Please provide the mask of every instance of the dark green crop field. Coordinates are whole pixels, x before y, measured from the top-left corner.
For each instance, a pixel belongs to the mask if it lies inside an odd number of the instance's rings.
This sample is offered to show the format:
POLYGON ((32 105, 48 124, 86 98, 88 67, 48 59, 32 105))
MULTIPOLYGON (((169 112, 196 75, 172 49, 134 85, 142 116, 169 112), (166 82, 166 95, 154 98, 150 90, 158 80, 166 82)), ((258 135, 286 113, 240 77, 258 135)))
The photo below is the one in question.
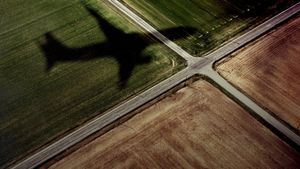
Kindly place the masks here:
POLYGON ((153 0, 123 0, 124 3, 134 10, 145 19, 158 29, 172 27, 181 25, 193 27, 198 29, 197 33, 187 39, 175 41, 190 53, 195 56, 199 56, 219 46, 227 40, 231 38, 252 26, 279 12, 298 1, 299 0, 288 0, 284 1, 278 0, 204 0, 159 0, 161 1, 153 0))
POLYGON ((13 161, 22 157, 48 143, 93 117, 100 114, 129 97, 155 84, 183 68, 185 63, 178 56, 141 30, 106 2, 93 0, 86 2, 63 0, 1 0, 0 5, 0 166, 4 166, 13 161))

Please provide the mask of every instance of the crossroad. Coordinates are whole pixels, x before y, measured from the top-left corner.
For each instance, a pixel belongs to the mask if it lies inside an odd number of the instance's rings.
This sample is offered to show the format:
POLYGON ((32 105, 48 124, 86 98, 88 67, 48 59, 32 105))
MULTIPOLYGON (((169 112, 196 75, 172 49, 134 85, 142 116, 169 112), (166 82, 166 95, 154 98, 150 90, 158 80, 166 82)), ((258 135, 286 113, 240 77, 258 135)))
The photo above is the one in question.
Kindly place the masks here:
POLYGON ((91 121, 47 147, 29 157, 12 167, 16 169, 33 168, 38 166, 81 141, 92 134, 100 130, 122 117, 145 104, 154 99, 195 75, 204 75, 211 79, 225 90, 272 126, 287 137, 291 141, 300 146, 300 137, 288 128, 246 96, 230 84, 217 73, 213 69, 213 64, 218 60, 224 57, 253 40, 257 38, 297 13, 300 9, 300 2, 244 34, 232 40, 218 49, 203 57, 197 58, 192 56, 159 32, 149 24, 117 0, 109 0, 110 3, 134 21, 134 22, 147 31, 151 33, 159 40, 187 61, 187 67, 181 71, 144 92, 127 101, 101 116, 91 121))

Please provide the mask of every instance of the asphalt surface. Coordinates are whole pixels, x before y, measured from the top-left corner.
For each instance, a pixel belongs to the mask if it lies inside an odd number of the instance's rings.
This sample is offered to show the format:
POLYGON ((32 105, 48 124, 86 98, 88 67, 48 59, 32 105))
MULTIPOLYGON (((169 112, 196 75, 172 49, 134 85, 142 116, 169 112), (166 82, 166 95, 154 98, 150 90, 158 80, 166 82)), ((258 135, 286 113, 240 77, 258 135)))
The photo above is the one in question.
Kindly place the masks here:
POLYGON ((268 113, 245 95, 236 89, 224 79, 219 74, 213 70, 213 63, 224 57, 270 30, 275 26, 281 23, 300 11, 300 3, 297 4, 272 18, 241 36, 229 42, 225 45, 205 56, 200 58, 195 58, 189 54, 180 47, 158 32, 150 25, 123 5, 123 4, 116 0, 109 0, 109 2, 147 31, 151 32, 155 37, 186 60, 188 64, 188 67, 146 91, 127 101, 101 116, 91 121, 47 147, 33 155, 29 157, 12 167, 16 169, 33 168, 38 166, 81 141, 90 135, 102 129, 106 126, 139 107, 156 98, 191 77, 198 74, 205 75, 213 80, 229 93, 249 108, 259 116, 283 134, 292 141, 298 145, 300 145, 300 137, 268 113))

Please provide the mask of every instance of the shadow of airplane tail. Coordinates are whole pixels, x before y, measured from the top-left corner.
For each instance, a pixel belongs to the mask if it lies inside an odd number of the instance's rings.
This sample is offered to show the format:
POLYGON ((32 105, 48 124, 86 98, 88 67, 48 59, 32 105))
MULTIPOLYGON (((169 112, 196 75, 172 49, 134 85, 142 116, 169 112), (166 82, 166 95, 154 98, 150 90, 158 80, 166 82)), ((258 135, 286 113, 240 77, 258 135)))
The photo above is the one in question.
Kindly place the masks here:
POLYGON ((39 43, 39 45, 43 52, 46 59, 46 71, 50 71, 55 64, 59 59, 61 55, 65 55, 70 52, 69 48, 59 42, 52 34, 48 32, 43 36, 45 36, 45 40, 43 43, 39 43))

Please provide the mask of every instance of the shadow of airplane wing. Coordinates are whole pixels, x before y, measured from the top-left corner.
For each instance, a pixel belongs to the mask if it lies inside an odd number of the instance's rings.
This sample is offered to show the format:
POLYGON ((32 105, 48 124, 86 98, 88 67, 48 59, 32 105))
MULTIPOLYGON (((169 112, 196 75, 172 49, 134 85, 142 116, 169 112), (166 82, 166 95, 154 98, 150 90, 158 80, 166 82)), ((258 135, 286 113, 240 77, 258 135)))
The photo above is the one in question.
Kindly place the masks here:
POLYGON ((95 18, 98 24, 100 30, 105 34, 108 39, 120 39, 120 37, 125 35, 125 33, 121 30, 116 27, 109 22, 100 15, 97 12, 97 11, 87 6, 84 6, 85 8, 90 14, 92 16, 95 18))
MULTIPOLYGON (((113 25, 96 12, 97 11, 87 6, 85 6, 86 10, 96 19, 99 26, 99 27, 109 40, 113 41, 123 39, 121 38, 126 36, 129 37, 131 36, 132 39, 139 37, 140 41, 142 36, 143 37, 145 37, 142 39, 147 39, 147 45, 144 45, 144 48, 148 46, 151 42, 154 43, 162 43, 158 41, 150 41, 149 37, 153 36, 152 34, 158 33, 159 32, 146 33, 145 34, 141 33, 135 33, 127 34, 113 25)), ((168 39, 173 41, 174 40, 185 38, 197 32, 197 29, 196 29, 192 27, 181 26, 179 27, 166 29, 159 31, 162 34, 168 38, 168 39)))
POLYGON ((119 63, 119 83, 118 83, 120 88, 122 88, 126 87, 128 81, 131 76, 133 70, 135 66, 134 63, 126 62, 128 63, 119 63))
POLYGON ((139 53, 125 52, 126 53, 116 53, 116 59, 119 65, 119 86, 120 88, 124 88, 127 84, 127 83, 133 72, 133 71, 137 65, 145 64, 149 64, 151 62, 152 58, 152 57, 145 55, 143 55, 139 53), (131 59, 127 59, 126 55, 130 55, 131 59))

